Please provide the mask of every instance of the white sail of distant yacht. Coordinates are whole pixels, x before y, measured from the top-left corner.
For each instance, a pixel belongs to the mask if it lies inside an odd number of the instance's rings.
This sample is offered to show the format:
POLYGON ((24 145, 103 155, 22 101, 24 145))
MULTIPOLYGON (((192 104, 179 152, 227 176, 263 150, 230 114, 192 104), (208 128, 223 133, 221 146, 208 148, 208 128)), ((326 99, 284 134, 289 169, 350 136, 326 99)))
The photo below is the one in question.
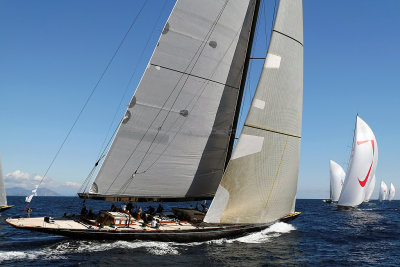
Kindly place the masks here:
POLYGON ((338 203, 339 206, 344 207, 356 207, 364 201, 367 188, 375 171, 378 161, 378 147, 374 133, 365 121, 364 121, 357 115, 354 133, 353 144, 347 172, 342 191, 338 203))
POLYGON ((0 159, 0 212, 4 211, 12 207, 14 207, 7 204, 7 200, 5 188, 4 181, 2 173, 1 158, 0 159))
POLYGON ((380 189, 379 194, 379 201, 381 202, 387 199, 388 189, 386 183, 383 181, 381 181, 380 189))
POLYGON ((365 199, 364 197, 364 202, 369 202, 370 199, 373 193, 375 186, 376 182, 376 178, 375 173, 372 177, 372 178, 366 190, 365 199))
POLYGON ((341 166, 337 163, 332 160, 330 160, 330 200, 334 202, 337 202, 340 196, 344 182, 345 178, 345 172, 341 166))
POLYGON ((392 201, 394 199, 395 193, 395 188, 393 184, 391 183, 388 196, 388 201, 392 201))

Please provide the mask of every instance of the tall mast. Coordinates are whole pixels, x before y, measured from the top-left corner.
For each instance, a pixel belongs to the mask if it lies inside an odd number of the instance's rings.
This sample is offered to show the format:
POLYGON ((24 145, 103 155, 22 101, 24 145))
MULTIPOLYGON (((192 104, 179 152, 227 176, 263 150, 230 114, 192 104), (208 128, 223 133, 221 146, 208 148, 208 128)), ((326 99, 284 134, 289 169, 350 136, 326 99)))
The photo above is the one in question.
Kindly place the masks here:
POLYGON ((245 87, 247 75, 251 54, 253 42, 257 21, 259 9, 260 4, 261 0, 256 0, 256 4, 252 23, 247 52, 243 70, 241 83, 238 97, 232 129, 229 143, 228 150, 225 161, 225 170, 227 166, 232 153, 233 147, 234 144, 239 117, 243 94, 245 87))

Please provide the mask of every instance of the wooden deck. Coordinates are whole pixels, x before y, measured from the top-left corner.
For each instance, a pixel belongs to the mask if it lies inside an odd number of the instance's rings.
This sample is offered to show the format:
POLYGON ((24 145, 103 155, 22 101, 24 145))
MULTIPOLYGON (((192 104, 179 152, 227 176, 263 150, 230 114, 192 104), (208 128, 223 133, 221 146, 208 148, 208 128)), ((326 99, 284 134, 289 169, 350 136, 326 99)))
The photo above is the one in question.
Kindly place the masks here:
MULTIPOLYGON (((92 229, 90 230, 111 231, 109 230, 126 231, 138 230, 155 231, 182 230, 191 230, 198 229, 198 227, 187 222, 181 222, 179 223, 171 221, 161 222, 159 227, 155 228, 151 227, 151 223, 148 223, 145 227, 142 220, 136 221, 135 219, 134 223, 128 226, 119 226, 115 227, 111 226, 105 226, 101 227, 92 225, 88 223, 78 219, 74 220, 66 218, 61 217, 57 218, 52 218, 49 223, 44 221, 44 217, 38 217, 36 218, 19 218, 7 219, 6 222, 15 227, 20 228, 38 228, 55 229, 78 230, 85 230, 92 229)), ((213 227, 207 227, 210 228, 215 228, 213 227)))

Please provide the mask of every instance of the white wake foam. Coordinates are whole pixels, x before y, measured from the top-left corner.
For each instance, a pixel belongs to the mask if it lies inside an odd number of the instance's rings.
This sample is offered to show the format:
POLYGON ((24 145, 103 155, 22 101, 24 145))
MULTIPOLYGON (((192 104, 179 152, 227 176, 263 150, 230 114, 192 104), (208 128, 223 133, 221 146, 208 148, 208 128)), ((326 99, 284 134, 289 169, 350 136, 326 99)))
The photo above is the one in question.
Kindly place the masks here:
POLYGON ((114 249, 133 249, 144 248, 149 253, 155 255, 179 255, 179 249, 189 246, 197 246, 205 244, 213 244, 222 245, 226 243, 240 242, 245 243, 261 243, 270 242, 272 238, 276 238, 285 233, 288 233, 297 229, 288 223, 278 222, 261 231, 249 234, 245 236, 234 239, 221 239, 204 242, 196 242, 183 244, 181 243, 148 241, 117 241, 113 242, 83 241, 63 241, 55 246, 53 245, 42 249, 27 251, 0 251, 0 263, 6 261, 27 259, 32 260, 39 258, 46 260, 47 259, 59 259, 66 258, 67 253, 68 254, 98 252, 114 249))
POLYGON ((142 242, 134 241, 130 242, 124 241, 119 241, 108 243, 103 243, 95 241, 64 241, 56 246, 57 247, 52 246, 41 249, 28 251, 0 251, 0 262, 15 260, 32 260, 40 258, 45 260, 48 259, 60 259, 65 258, 67 254, 99 252, 114 249, 131 249, 144 248, 149 253, 155 255, 176 255, 180 253, 173 243, 161 242, 142 242))

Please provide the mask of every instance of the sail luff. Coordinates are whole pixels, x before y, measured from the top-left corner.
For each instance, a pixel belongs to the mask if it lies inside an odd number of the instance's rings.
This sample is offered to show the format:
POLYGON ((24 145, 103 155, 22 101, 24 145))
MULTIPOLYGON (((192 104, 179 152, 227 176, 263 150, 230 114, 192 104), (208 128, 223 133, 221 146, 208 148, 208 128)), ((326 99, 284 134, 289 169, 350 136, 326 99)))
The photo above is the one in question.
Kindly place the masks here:
POLYGON ((0 158, 0 206, 7 206, 7 201, 5 188, 3 175, 2 171, 1 156, 0 158))
POLYGON ((274 221, 289 214, 294 210, 297 184, 300 150, 303 84, 303 51, 302 0, 280 0, 279 6, 265 62, 251 106, 242 131, 227 168, 216 194, 204 221, 210 223, 266 223, 274 221))
POLYGON ((117 198, 164 199, 209 198, 213 196, 222 176, 241 79, 249 38, 252 16, 254 12, 254 0, 241 1, 209 0, 200 2, 194 1, 180 0, 176 4, 165 26, 153 55, 127 110, 126 114, 95 180, 86 197, 93 198, 117 198))

